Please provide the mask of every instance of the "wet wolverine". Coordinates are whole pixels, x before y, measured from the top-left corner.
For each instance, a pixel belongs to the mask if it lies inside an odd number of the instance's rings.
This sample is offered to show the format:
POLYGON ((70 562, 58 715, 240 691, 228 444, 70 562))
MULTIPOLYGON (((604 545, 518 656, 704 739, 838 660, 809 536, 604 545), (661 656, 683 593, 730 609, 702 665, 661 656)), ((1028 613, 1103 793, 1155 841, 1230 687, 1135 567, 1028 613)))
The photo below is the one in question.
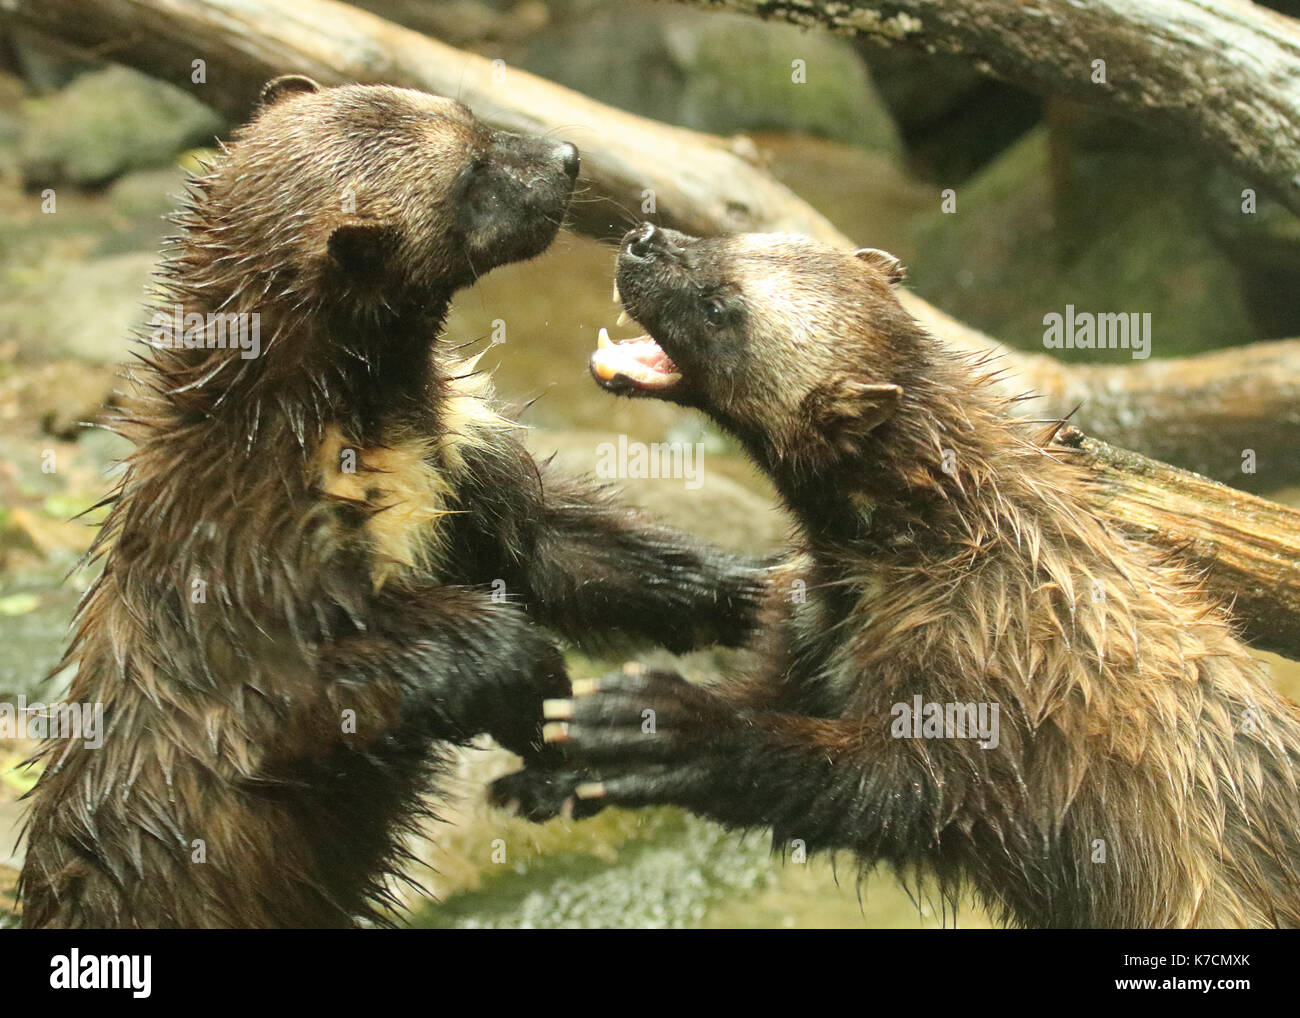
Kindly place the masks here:
POLYGON ((1300 924, 1300 723, 1295 706, 1279 698, 1189 570, 1118 534, 1094 508, 1085 477, 990 390, 988 370, 947 349, 906 314, 892 291, 903 269, 883 251, 843 253, 794 235, 747 235, 702 241, 646 224, 624 239, 616 279, 626 309, 650 334, 618 345, 604 340, 591 361, 595 377, 610 390, 665 399, 702 410, 732 432, 770 477, 799 525, 803 548, 774 587, 760 675, 709 692, 666 673, 615 676, 581 685, 570 699, 547 704, 549 740, 565 744, 587 778, 577 795, 594 804, 676 803, 732 826, 773 828, 776 842, 854 851, 862 861, 932 876, 950 898, 965 881, 1004 920, 1029 927, 1204 927, 1300 924), (998 738, 900 727, 898 705, 997 705, 998 738), (646 708, 656 711, 657 734, 642 734, 646 708))
POLYGON ((21 890, 26 926, 343 926, 378 913, 446 746, 484 731, 527 757, 540 755, 540 702, 569 688, 548 626, 583 645, 636 640, 675 647, 745 639, 757 596, 752 568, 645 520, 598 489, 534 463, 494 404, 486 378, 435 344, 453 293, 496 265, 537 255, 550 243, 565 212, 579 164, 572 144, 494 132, 457 102, 387 86, 322 87, 295 75, 269 84, 258 115, 192 189, 159 281, 159 315, 119 429, 136 444, 94 549, 104 570, 81 604, 66 662, 76 667, 69 700, 104 704, 104 748, 50 741, 32 801, 21 890), (224 343, 230 321, 257 314, 260 350, 224 343))

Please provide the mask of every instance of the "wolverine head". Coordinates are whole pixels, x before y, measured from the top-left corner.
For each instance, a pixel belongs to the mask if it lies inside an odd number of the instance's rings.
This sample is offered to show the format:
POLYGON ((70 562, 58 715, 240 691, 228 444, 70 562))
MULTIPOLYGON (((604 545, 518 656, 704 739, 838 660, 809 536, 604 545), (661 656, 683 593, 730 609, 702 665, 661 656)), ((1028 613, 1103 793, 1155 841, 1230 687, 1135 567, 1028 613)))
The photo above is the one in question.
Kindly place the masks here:
POLYGON ((602 329, 601 345, 590 361, 598 384, 615 393, 664 399, 703 410, 744 440, 778 450, 855 442, 890 416, 901 400, 903 375, 918 353, 912 342, 918 331, 892 291, 905 273, 895 257, 871 248, 850 254, 795 234, 740 234, 702 240, 646 223, 625 235, 618 254, 615 296, 647 334, 613 344, 602 329))
POLYGON ((494 267, 540 254, 553 239, 565 213, 580 163, 576 148, 567 142, 510 134, 487 127, 458 101, 405 89, 371 84, 324 88, 304 76, 274 79, 263 91, 257 118, 240 132, 219 175, 206 186, 228 222, 259 231, 254 249, 272 251, 284 272, 326 294, 334 290, 374 297, 374 303, 390 303, 397 297, 440 300, 494 267))

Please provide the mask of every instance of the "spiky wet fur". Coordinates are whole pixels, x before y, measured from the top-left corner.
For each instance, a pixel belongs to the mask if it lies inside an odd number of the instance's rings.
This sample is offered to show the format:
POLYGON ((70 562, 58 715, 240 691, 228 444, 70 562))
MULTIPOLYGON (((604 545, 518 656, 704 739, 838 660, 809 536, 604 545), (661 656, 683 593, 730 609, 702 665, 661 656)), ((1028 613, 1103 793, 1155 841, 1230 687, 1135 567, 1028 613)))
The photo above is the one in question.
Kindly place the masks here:
POLYGON ((385 274, 353 276, 330 257, 339 186, 354 169, 389 183, 358 198, 377 217, 445 209, 445 197, 403 194, 455 176, 483 128, 454 103, 396 89, 352 86, 293 95, 270 106, 205 175, 194 182, 158 280, 157 307, 261 313, 262 355, 245 360, 228 351, 147 345, 117 429, 135 444, 91 554, 104 568, 80 605, 65 663, 76 668, 68 700, 104 704, 104 745, 51 741, 39 753, 45 769, 32 794, 21 892, 27 926, 342 926, 383 919, 426 793, 450 745, 486 730, 515 751, 535 754, 540 699, 567 689, 562 660, 544 624, 586 647, 640 641, 685 647, 747 638, 756 602, 755 572, 747 564, 645 520, 590 483, 560 476, 533 461, 495 407, 486 377, 434 346, 453 290, 467 283, 441 221, 396 221, 395 260, 385 274), (402 138, 391 162, 374 151, 401 120, 428 134, 421 143, 402 138), (344 449, 356 453, 356 474, 338 469, 344 449))
MULTIPOLYGON (((966 876, 1002 919, 1029 926, 1232 926, 1300 923, 1300 729, 1295 708, 1279 698, 1233 632, 1225 612, 1185 567, 1125 538, 1089 506, 1088 479, 1066 462, 1071 454, 1012 423, 980 371, 935 350, 925 370, 927 384, 904 384, 903 406, 856 465, 847 501, 828 505, 799 483, 794 493, 806 537, 808 604, 795 607, 775 639, 786 659, 765 678, 778 692, 769 708, 843 720, 825 729, 810 721, 808 749, 843 754, 844 770, 804 758, 799 775, 819 778, 762 807, 780 840, 854 849, 863 858, 932 870, 951 897, 966 876), (1001 746, 986 751, 973 739, 889 740, 890 708, 919 694, 929 703, 998 703, 1001 746), (947 449, 955 472, 939 469, 947 449)), ((850 479, 821 477, 824 492, 850 479)))
POLYGON ((561 742, 603 782, 593 804, 676 803, 733 826, 772 828, 778 849, 797 839, 811 849, 851 849, 867 869, 881 862, 936 886, 953 905, 968 887, 1004 922, 1031 927, 1300 926, 1300 714, 1278 695, 1235 634, 1228 614, 1183 563, 1126 536, 1098 508, 1087 476, 1047 431, 1014 420, 988 362, 952 353, 904 313, 877 267, 797 238, 754 240, 770 277, 756 300, 744 273, 756 271, 744 238, 679 243, 691 272, 709 264, 743 304, 744 339, 690 342, 651 309, 673 310, 671 285, 620 258, 619 286, 630 309, 665 346, 690 387, 687 402, 715 416, 741 438, 797 520, 799 550, 772 582, 769 627, 759 643, 762 671, 707 693, 665 675, 612 678, 575 699, 561 742), (891 738, 892 708, 918 695, 928 703, 999 704, 1000 745, 984 750, 974 738, 891 738), (732 378, 711 378, 722 344, 750 343, 732 378), (759 400, 746 396, 745 371, 757 371, 784 394, 759 400), (791 318, 812 326, 783 347, 761 336, 791 318), (901 399, 883 414, 871 386, 901 386, 901 399), (647 739, 639 726, 646 707, 657 710, 659 736, 647 739), (854 429, 854 412, 872 423, 854 429))

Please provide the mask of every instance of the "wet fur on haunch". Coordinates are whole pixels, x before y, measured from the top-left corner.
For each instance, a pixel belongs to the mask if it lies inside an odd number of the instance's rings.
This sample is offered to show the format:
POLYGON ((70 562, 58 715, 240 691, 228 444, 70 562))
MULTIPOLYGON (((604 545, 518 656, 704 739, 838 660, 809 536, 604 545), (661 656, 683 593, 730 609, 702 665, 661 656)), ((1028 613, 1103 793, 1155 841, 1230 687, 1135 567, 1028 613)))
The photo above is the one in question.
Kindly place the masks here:
POLYGON ((487 377, 435 344, 452 294, 495 265, 537 254, 549 244, 565 211, 578 163, 571 145, 492 132, 457 102, 379 85, 324 89, 298 77, 270 85, 260 114, 191 188, 158 280, 157 308, 261 314, 261 356, 179 345, 164 323, 150 331, 118 429, 135 443, 92 552, 104 569, 80 605, 65 663, 76 668, 69 701, 104 704, 104 747, 52 740, 39 753, 45 768, 32 794, 21 893, 27 927, 341 926, 384 918, 422 802, 451 745, 483 732, 537 761, 540 700, 569 688, 552 630, 586 648, 655 643, 678 649, 748 638, 758 591, 751 566, 642 518, 603 490, 534 462, 494 402, 487 377))
POLYGON ((605 805, 677 804, 732 826, 772 828, 776 845, 851 850, 866 868, 884 862, 909 879, 933 880, 952 903, 968 887, 1004 922, 1031 927, 1300 926, 1300 719, 1295 706, 1279 697, 1235 634, 1228 615, 1184 564, 1126 536, 1098 507, 1088 477, 1042 427, 1014 420, 987 361, 951 352, 907 315, 891 290, 902 269, 883 252, 842 253, 796 236, 772 235, 699 240, 646 226, 624 240, 617 279, 625 305, 672 359, 683 378, 657 396, 702 409, 734 433, 773 481, 799 527, 799 549, 773 579, 759 673, 707 691, 666 673, 612 676, 576 689, 572 701, 551 706, 549 739, 564 746, 579 773, 580 812, 605 805), (999 704, 1000 744, 992 750, 969 738, 891 738, 892 708, 919 695, 926 703, 999 704), (657 735, 642 734, 644 709, 656 710, 657 735))

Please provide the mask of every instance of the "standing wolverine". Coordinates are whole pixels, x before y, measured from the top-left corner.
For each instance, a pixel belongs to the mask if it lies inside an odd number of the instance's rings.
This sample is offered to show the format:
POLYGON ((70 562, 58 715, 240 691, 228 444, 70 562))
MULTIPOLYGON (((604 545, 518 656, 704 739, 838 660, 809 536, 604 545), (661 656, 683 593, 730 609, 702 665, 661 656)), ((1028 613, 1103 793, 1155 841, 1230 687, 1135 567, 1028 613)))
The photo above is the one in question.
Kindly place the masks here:
POLYGON ((746 639, 757 596, 754 569, 616 506, 599 490, 536 465, 493 407, 487 380, 434 347, 453 293, 497 265, 538 255, 551 241, 565 212, 579 163, 573 145, 494 132, 454 101, 379 85, 324 88, 295 76, 268 85, 258 117, 192 189, 178 242, 164 266, 152 345, 120 429, 136 444, 94 549, 105 567, 80 606, 67 659, 77 670, 68 699, 105 708, 104 747, 52 741, 41 751, 46 767, 34 791, 21 889, 26 926, 341 926, 375 915, 441 757, 437 746, 487 732, 507 747, 535 759, 541 699, 569 688, 546 624, 577 642, 643 640, 676 648, 746 639))
POLYGON ((700 408, 737 436, 774 484, 800 525, 804 552, 788 573, 807 587, 777 582, 760 675, 713 693, 666 674, 616 676, 575 687, 573 699, 547 704, 548 740, 563 743, 590 778, 576 793, 593 804, 678 804, 730 825, 772 827, 778 842, 854 851, 862 861, 932 874, 951 899, 963 878, 1003 918, 1029 927, 1204 927, 1300 924, 1300 717, 1278 697, 1190 570, 1119 534, 1094 510, 1086 477, 1008 413, 983 374, 921 329, 891 292, 903 273, 896 260, 877 250, 846 254, 793 235, 752 235, 700 240, 646 225, 624 239, 616 282, 626 308, 651 334, 597 350, 591 370, 605 387, 700 408), (994 737, 932 723, 934 716, 979 715, 1000 721, 994 737), (919 699, 928 720, 919 733, 904 715, 919 699), (643 734, 647 708, 655 711, 655 734, 643 734))

